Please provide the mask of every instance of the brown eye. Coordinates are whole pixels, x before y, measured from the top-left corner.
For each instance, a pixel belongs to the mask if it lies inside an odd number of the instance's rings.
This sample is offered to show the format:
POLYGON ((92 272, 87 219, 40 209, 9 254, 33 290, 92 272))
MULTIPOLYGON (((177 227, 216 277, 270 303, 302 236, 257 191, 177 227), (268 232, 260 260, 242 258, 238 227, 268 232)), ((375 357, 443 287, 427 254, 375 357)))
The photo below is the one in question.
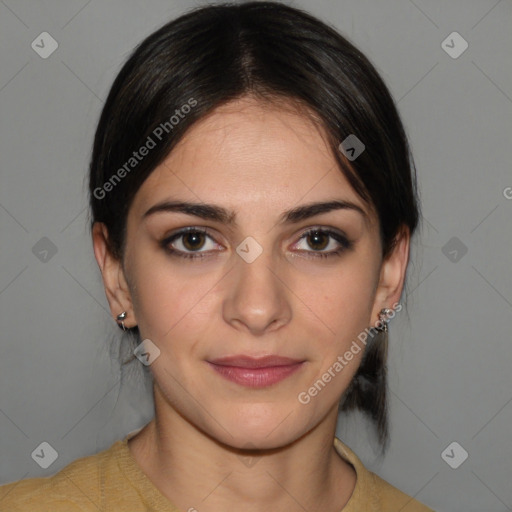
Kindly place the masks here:
POLYGON ((309 246, 311 248, 319 251, 324 249, 328 246, 330 237, 327 233, 320 231, 312 231, 307 235, 306 239, 309 246))
POLYGON ((161 247, 172 256, 178 256, 184 258, 202 258, 207 256, 211 256, 214 252, 222 251, 223 246, 217 243, 213 238, 205 229, 192 227, 188 227, 166 238, 160 242, 161 247))
POLYGON ((205 237, 204 233, 198 232, 190 232, 182 235, 183 245, 187 250, 194 251, 200 249, 204 245, 205 241, 205 237))
POLYGON ((346 236, 331 229, 317 228, 313 228, 302 234, 299 241, 295 246, 305 257, 323 257, 340 256, 343 252, 352 248, 353 244, 348 240, 346 236))

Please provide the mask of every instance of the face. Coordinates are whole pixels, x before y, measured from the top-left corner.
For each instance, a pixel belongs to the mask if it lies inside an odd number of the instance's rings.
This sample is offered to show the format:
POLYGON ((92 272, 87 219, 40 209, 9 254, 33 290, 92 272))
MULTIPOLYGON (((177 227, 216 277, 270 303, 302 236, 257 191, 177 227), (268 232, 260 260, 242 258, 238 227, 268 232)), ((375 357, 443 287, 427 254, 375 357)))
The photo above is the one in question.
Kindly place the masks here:
MULTIPOLYGON (((155 388, 168 412, 176 413, 203 432, 228 445, 241 448, 249 442, 261 448, 273 448, 294 441, 333 414, 359 365, 363 350, 352 350, 352 359, 343 357, 363 330, 376 322, 379 310, 399 300, 409 247, 406 239, 386 263, 382 261, 377 217, 349 185, 338 167, 320 129, 303 115, 245 98, 228 104, 194 125, 162 165, 155 169, 138 191, 128 214, 126 250, 122 266, 103 266, 103 274, 113 315, 128 310, 127 326, 138 325, 142 339, 149 339, 161 352, 150 367, 154 376, 155 388)), ((98 262, 101 241, 94 239, 98 262)))

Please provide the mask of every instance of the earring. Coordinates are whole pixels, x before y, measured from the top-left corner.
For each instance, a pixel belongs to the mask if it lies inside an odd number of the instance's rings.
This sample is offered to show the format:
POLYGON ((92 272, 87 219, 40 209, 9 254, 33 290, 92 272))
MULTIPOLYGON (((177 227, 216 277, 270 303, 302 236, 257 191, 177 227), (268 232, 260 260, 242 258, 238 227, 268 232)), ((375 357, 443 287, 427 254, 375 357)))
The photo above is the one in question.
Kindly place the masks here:
POLYGON ((125 311, 117 315, 117 322, 119 327, 124 331, 126 331, 126 328, 124 322, 127 316, 127 312, 125 311))
POLYGON ((375 327, 375 329, 379 332, 383 333, 387 333, 388 331, 388 327, 389 317, 393 314, 393 310, 388 308, 382 308, 379 314, 379 319, 375 327))

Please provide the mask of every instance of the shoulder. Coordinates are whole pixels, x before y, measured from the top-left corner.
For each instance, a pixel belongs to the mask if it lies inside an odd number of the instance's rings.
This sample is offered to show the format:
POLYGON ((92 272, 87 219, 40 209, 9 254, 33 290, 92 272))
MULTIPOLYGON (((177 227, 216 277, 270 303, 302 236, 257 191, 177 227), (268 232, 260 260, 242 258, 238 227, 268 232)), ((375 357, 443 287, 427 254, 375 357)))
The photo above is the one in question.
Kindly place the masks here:
POLYGON ((339 455, 351 464, 355 469, 357 476, 356 485, 352 495, 343 512, 356 512, 363 510, 370 512, 395 512, 399 510, 402 512, 434 512, 434 511, 392 485, 367 469, 353 451, 336 437, 334 443, 335 448, 339 455))
POLYGON ((378 511, 385 512, 394 512, 399 509, 402 512, 434 512, 433 510, 395 487, 375 474, 370 472, 370 474, 373 480, 376 494, 381 507, 378 511))
POLYGON ((106 479, 110 477, 115 478, 117 471, 117 455, 122 446, 123 441, 117 441, 109 448, 96 454, 77 459, 52 476, 26 479, 0 486, 0 511, 5 512, 83 512, 91 510, 101 510, 102 496, 102 491, 106 479))

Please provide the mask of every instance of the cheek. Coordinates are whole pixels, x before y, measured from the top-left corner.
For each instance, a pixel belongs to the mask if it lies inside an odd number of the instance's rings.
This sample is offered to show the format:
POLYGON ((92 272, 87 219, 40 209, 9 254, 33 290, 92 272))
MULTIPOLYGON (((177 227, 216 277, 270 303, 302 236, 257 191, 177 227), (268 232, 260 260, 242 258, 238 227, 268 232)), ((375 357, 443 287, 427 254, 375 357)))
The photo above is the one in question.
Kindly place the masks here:
POLYGON ((219 278, 216 273, 204 273, 195 275, 189 271, 181 272, 179 266, 174 265, 164 256, 147 255, 142 252, 134 255, 131 275, 135 286, 132 296, 133 304, 141 336, 159 341, 163 344, 170 339, 177 339, 183 331, 199 336, 201 332, 202 318, 208 314, 213 296, 210 292, 219 278))
MULTIPOLYGON (((318 406, 338 400, 342 393, 347 389, 359 366, 366 346, 357 338, 370 324, 371 307, 373 302, 375 287, 375 278, 369 266, 354 262, 324 278, 316 280, 316 286, 312 287, 309 281, 309 293, 305 302, 313 314, 306 311, 302 319, 302 332, 307 332, 311 343, 311 373, 307 380, 308 385, 298 399, 311 399, 318 406), (322 398, 319 402, 313 398, 321 394, 322 398)), ((307 290, 307 283, 303 282, 300 293, 305 294, 307 290)))
POLYGON ((364 258, 355 255, 329 273, 313 277, 305 276, 298 281, 296 291, 298 297, 302 299, 311 312, 310 316, 313 327, 317 327, 317 333, 324 332, 326 336, 326 341, 339 345, 351 340, 369 325, 375 292, 375 286, 376 280, 374 268, 366 262, 364 258))

